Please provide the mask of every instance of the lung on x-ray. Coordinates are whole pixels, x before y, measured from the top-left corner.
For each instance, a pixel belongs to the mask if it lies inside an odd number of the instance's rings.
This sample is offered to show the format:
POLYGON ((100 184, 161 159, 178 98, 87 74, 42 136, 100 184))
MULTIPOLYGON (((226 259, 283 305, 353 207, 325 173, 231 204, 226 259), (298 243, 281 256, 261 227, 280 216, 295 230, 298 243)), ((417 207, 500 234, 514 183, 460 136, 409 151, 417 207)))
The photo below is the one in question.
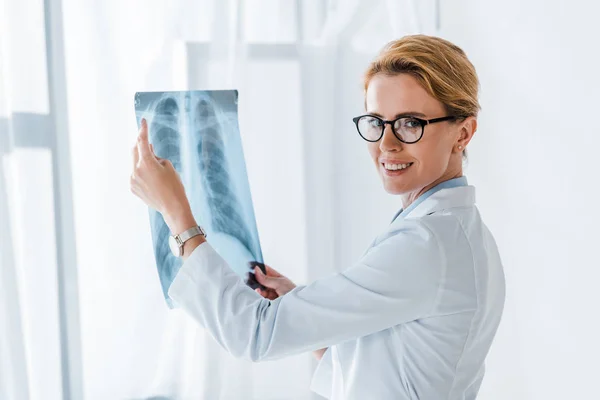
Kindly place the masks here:
MULTIPOLYGON (((251 266, 257 265, 265 272, 256 224, 239 129, 237 108, 238 92, 234 90, 210 91, 138 92, 135 96, 135 112, 139 128, 142 117, 147 120, 149 128, 149 139, 157 156, 170 160, 181 177, 196 221, 206 230, 209 243, 228 263, 231 268, 252 288, 262 287, 255 279, 251 266)), ((160 213, 150 208, 149 212, 154 252, 160 281, 165 299, 170 309, 174 306, 168 296, 168 290, 182 264, 181 258, 175 257, 171 252, 167 240, 171 233, 160 213)))

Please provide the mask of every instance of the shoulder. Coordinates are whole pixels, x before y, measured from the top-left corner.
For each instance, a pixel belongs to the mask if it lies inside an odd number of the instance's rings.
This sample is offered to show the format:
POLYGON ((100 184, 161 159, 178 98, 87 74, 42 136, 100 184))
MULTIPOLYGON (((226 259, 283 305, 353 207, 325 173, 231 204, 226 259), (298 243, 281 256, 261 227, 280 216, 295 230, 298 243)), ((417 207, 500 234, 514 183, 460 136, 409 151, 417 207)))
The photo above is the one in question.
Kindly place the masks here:
POLYGON ((392 223, 387 231, 380 235, 373 248, 376 249, 396 252, 407 249, 410 249, 416 252, 423 251, 428 253, 439 250, 440 232, 436 224, 431 224, 426 218, 414 218, 392 223))
POLYGON ((477 211, 473 206, 440 211, 413 219, 404 221, 410 225, 417 224, 426 228, 431 236, 431 240, 435 242, 438 250, 445 261, 453 266, 452 270, 456 272, 456 268, 469 270, 473 268, 473 244, 474 236, 472 231, 477 231, 478 222, 477 211))
POLYGON ((407 221, 392 232, 385 236, 364 255, 357 264, 341 272, 341 275, 371 292, 382 296, 385 301, 399 301, 406 306, 415 307, 418 312, 419 316, 430 315, 436 302, 446 269, 445 261, 435 236, 427 226, 419 221, 407 221))
POLYGON ((391 227, 370 250, 360 262, 374 267, 383 268, 392 268, 395 274, 401 274, 409 272, 413 275, 419 274, 428 275, 438 275, 444 267, 444 259, 439 239, 434 231, 422 218, 404 221, 391 227))
MULTIPOLYGON (((467 217, 460 215, 463 210, 454 209, 450 212, 439 212, 414 218, 408 218, 393 224, 389 228, 379 239, 375 246, 364 256, 364 262, 380 265, 392 265, 396 272, 401 273, 407 272, 423 274, 430 278, 434 276, 470 273, 473 269, 473 247, 464 226, 470 223, 467 217)), ((469 213, 470 209, 464 211, 469 213)))
POLYGON ((384 234, 380 236, 380 239, 377 243, 377 247, 382 246, 389 246, 393 244, 395 246, 412 246, 416 245, 425 246, 433 246, 435 241, 437 240, 436 235, 429 223, 422 218, 417 218, 413 219, 406 219, 398 223, 393 223, 384 234))

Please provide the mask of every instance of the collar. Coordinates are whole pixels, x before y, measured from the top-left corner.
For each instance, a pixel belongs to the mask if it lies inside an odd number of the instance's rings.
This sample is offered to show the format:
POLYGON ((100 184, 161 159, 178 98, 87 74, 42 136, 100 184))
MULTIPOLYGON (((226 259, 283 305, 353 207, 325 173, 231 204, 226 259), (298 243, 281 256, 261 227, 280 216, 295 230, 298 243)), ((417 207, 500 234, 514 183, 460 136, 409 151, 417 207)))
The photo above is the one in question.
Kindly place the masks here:
POLYGON ((391 223, 398 219, 402 220, 410 216, 412 218, 419 217, 444 209, 458 207, 471 206, 475 204, 475 188, 468 185, 467 178, 463 176, 462 177, 454 178, 440 183, 421 195, 408 207, 397 212, 391 223))

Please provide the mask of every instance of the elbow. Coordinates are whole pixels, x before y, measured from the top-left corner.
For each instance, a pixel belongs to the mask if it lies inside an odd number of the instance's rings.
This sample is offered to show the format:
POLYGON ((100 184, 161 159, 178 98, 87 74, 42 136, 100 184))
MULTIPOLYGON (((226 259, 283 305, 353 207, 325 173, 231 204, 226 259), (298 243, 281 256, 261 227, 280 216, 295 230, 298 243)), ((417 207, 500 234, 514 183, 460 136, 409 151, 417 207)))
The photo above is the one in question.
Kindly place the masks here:
POLYGON ((246 340, 242 340, 238 337, 229 337, 222 343, 225 350, 235 358, 256 363, 269 359, 270 354, 268 342, 265 346, 261 340, 259 335, 253 335, 246 336, 246 340))
POLYGON ((248 312, 257 313, 250 321, 246 321, 246 329, 240 329, 240 321, 231 319, 231 325, 235 324, 236 330, 233 326, 227 327, 223 327, 223 331, 230 332, 235 335, 227 337, 227 349, 231 355, 237 358, 256 363, 258 362, 275 360, 282 358, 287 355, 287 348, 280 343, 281 339, 281 333, 276 330, 274 325, 275 315, 277 311, 277 307, 271 307, 273 303, 269 301, 261 301, 259 308, 248 312), (266 315, 269 310, 273 314, 266 315), (242 341, 242 337, 247 338, 242 341))
POLYGON ((231 352, 230 350, 230 354, 235 358, 240 360, 249 361, 255 363, 260 362, 260 358, 252 356, 247 353, 241 353, 231 352))
POLYGON ((264 361, 270 361, 280 359, 285 357, 288 353, 282 348, 275 350, 279 347, 273 347, 273 343, 267 340, 263 341, 256 337, 251 337, 249 341, 244 346, 230 347, 226 350, 235 358, 256 363, 264 361))
POLYGON ((254 348, 250 345, 246 347, 234 348, 228 349, 230 354, 237 359, 248 361, 255 363, 262 361, 262 357, 254 348))
POLYGON ((255 346, 249 346, 249 348, 244 351, 240 351, 235 353, 231 353, 234 357, 255 363, 266 361, 271 361, 280 359, 285 357, 288 353, 284 351, 275 351, 271 348, 267 347, 262 347, 254 345, 255 346))
POLYGON ((229 349, 229 353, 235 358, 256 363, 263 361, 269 360, 271 359, 268 354, 260 351, 255 346, 249 345, 247 348, 229 349))

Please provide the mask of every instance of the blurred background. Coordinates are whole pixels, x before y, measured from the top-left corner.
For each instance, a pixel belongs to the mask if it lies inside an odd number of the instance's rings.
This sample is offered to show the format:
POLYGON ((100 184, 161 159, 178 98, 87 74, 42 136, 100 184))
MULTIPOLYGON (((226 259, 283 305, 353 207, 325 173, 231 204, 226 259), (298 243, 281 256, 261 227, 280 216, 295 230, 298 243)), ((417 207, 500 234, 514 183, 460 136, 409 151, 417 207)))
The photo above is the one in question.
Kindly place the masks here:
POLYGON ((310 354, 256 364, 234 359, 178 310, 167 311, 154 264, 147 208, 128 190, 132 164, 131 150, 137 135, 132 98, 135 91, 238 88, 240 127, 257 222, 266 262, 300 285, 351 266, 401 207, 400 198, 386 194, 351 119, 363 111, 362 72, 385 43, 407 34, 424 33, 445 37, 463 48, 476 67, 481 81, 481 111, 478 131, 470 145, 465 174, 478 189, 476 202, 499 245, 507 279, 507 298, 503 320, 487 361, 487 371, 479 399, 600 399, 597 382, 600 328, 598 318, 600 266, 595 229, 600 222, 598 176, 600 60, 598 47, 600 4, 592 1, 360 0, 102 0, 0 0, 0 399, 47 399, 320 399, 308 389, 316 362, 310 354))

